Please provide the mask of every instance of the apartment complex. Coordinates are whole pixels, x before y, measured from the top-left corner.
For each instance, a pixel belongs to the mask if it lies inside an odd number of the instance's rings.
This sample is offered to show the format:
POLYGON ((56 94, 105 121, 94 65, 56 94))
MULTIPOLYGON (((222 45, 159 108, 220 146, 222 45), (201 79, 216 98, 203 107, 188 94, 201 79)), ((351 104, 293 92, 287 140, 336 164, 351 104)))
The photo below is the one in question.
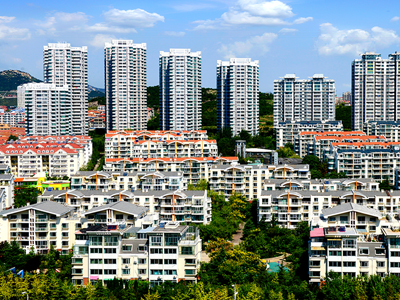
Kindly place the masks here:
POLYGON ((72 120, 71 99, 71 93, 68 85, 58 86, 54 84, 44 83, 29 83, 18 86, 18 93, 23 100, 26 112, 25 126, 27 135, 67 135, 71 134, 72 130, 71 124, 72 120))
POLYGON ((361 59, 355 59, 352 63, 352 126, 353 130, 362 130, 364 122, 371 121, 396 121, 400 119, 400 103, 398 100, 398 95, 400 91, 400 82, 398 78, 400 73, 400 51, 389 55, 388 59, 383 59, 380 54, 373 52, 367 52, 361 55, 361 59))
POLYGON ((160 74, 160 124, 162 130, 200 130, 202 126, 201 94, 201 52, 191 52, 190 49, 170 49, 170 52, 160 52, 159 64, 160 74))
POLYGON ((294 121, 335 121, 335 80, 327 79, 321 74, 315 74, 310 80, 298 80, 294 74, 287 74, 280 80, 274 80, 274 128, 277 128, 279 122, 294 121))
POLYGON ((6 124, 10 126, 11 127, 25 127, 25 112, 22 110, 14 110, 16 111, 6 112, 0 113, 0 124, 6 124))
POLYGON ((322 132, 326 131, 330 132, 335 131, 343 131, 343 125, 341 121, 285 121, 283 122, 278 122, 277 126, 275 126, 276 134, 276 145, 277 149, 284 146, 288 143, 295 144, 295 138, 302 132, 322 132))
POLYGON ((249 58, 231 58, 230 61, 217 61, 217 128, 220 130, 225 127, 230 127, 234 135, 238 135, 242 130, 246 130, 252 135, 257 135, 259 126, 259 60, 253 61, 249 58))
POLYGON ((327 208, 322 211, 324 221, 320 222, 319 227, 315 228, 310 232, 309 255, 309 271, 310 283, 320 284, 325 279, 329 272, 334 272, 342 276, 345 275, 353 277, 377 275, 381 277, 387 277, 390 273, 400 277, 400 241, 398 237, 400 223, 396 220, 388 219, 381 212, 374 209, 353 203, 347 203, 330 208, 327 208))
POLYGON ((396 142, 400 142, 400 120, 396 121, 392 121, 387 120, 383 121, 368 121, 364 122, 363 127, 363 131, 368 135, 383 135, 386 139, 387 141, 396 142))
MULTIPOLYGON (((68 86, 70 95, 70 100, 64 105, 69 107, 70 111, 68 115, 70 118, 70 133, 76 135, 88 135, 88 76, 87 53, 87 47, 73 47, 68 43, 49 43, 43 50, 44 82, 52 84, 58 87, 68 86)), ((65 116, 63 114, 59 120, 65 116)))
POLYGON ((72 283, 80 285, 86 285, 90 282, 110 280, 116 278, 128 280, 148 280, 151 286, 158 285, 166 281, 177 282, 182 280, 190 282, 197 282, 197 270, 200 266, 201 256, 201 241, 198 229, 190 226, 183 226, 173 222, 168 222, 156 227, 150 227, 143 229, 130 226, 121 226, 115 225, 105 226, 99 225, 83 229, 76 232, 76 242, 74 249, 72 276, 72 283))
POLYGON ((124 130, 128 129, 139 130, 145 130, 147 127, 147 65, 146 61, 147 53, 146 43, 134 44, 132 40, 112 40, 112 43, 105 43, 104 53, 105 61, 105 83, 106 105, 106 126, 107 130, 124 130))
MULTIPOLYGON (((187 222, 201 224, 207 224, 211 222, 211 200, 207 195, 206 191, 157 190, 113 190, 112 190, 73 190, 58 190, 46 191, 39 197, 39 201, 54 201, 72 207, 83 216, 87 217, 90 224, 97 224, 99 218, 107 219, 109 215, 106 212, 113 208, 106 206, 114 203, 121 202, 146 208, 148 219, 146 224, 151 226, 157 224, 156 220, 165 221, 187 222), (92 215, 96 218, 89 218, 88 215, 92 215)), ((143 226, 141 219, 140 223, 136 223, 137 226, 143 226)))
POLYGON ((207 130, 194 130, 190 131, 178 130, 156 130, 134 131, 129 130, 125 131, 109 131, 105 136, 107 143, 112 141, 116 142, 119 140, 124 140, 128 142, 148 140, 155 141, 161 141, 184 140, 208 140, 207 130))

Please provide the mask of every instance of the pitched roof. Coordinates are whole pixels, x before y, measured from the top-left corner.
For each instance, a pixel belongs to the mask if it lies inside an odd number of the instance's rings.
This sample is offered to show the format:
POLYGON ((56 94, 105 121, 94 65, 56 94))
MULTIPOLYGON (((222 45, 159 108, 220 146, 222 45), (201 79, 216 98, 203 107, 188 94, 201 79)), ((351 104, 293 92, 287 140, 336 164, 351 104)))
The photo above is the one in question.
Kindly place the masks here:
POLYGON ((74 210, 76 208, 66 206, 62 204, 52 201, 45 201, 43 202, 37 203, 35 204, 22 207, 8 210, 4 210, 0 212, 1 217, 2 216, 7 216, 11 214, 22 212, 31 209, 48 213, 53 214, 57 216, 61 216, 69 212, 74 210))
POLYGON ((378 218, 382 217, 382 215, 378 210, 366 207, 367 206, 357 204, 355 203, 347 203, 339 205, 329 208, 326 208, 322 210, 322 214, 326 217, 332 216, 345 213, 348 212, 353 211, 372 216, 378 217, 378 218))
POLYGON ((122 201, 118 201, 112 203, 93 208, 82 214, 82 215, 86 215, 100 212, 109 209, 137 216, 145 215, 143 214, 148 211, 148 208, 139 206, 128 202, 122 201))

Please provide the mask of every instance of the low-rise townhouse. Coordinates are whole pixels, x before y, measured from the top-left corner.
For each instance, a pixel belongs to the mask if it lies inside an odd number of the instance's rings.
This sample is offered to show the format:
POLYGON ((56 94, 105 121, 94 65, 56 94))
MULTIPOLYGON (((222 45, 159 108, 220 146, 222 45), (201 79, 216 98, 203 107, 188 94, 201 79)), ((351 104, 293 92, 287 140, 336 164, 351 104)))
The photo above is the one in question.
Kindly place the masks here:
POLYGON ((167 190, 139 191, 132 192, 131 190, 72 190, 56 191, 45 191, 43 195, 39 196, 38 201, 55 201, 73 207, 78 213, 85 213, 94 208, 114 202, 123 201, 144 207, 148 209, 148 214, 158 214, 160 221, 167 221, 190 222, 201 224, 207 224, 211 222, 211 200, 207 195, 207 191, 182 191, 178 190, 174 191, 167 190))
POLYGON ((276 145, 277 149, 284 146, 288 143, 295 144, 295 137, 301 132, 313 132, 317 131, 319 132, 330 131, 328 132, 337 131, 343 131, 343 125, 341 121, 280 121, 275 129, 276 129, 276 145))
POLYGON ((329 272, 334 272, 342 276, 347 275, 352 277, 377 275, 381 277, 387 277, 390 273, 400 277, 400 253, 399 224, 398 220, 388 220, 381 212, 371 208, 353 203, 347 203, 331 208, 327 208, 322 211, 322 216, 316 223, 318 227, 314 228, 310 233, 309 252, 309 273, 310 283, 320 284, 327 276, 329 272))
POLYGON ((400 142, 400 122, 399 120, 395 121, 370 121, 372 120, 363 123, 363 131, 368 135, 383 135, 388 141, 395 142, 400 142))
POLYGON ((76 243, 74 247, 74 254, 72 260, 72 283, 79 285, 86 285, 90 282, 95 282, 99 280, 103 282, 117 278, 128 280, 142 280, 149 281, 151 286, 158 285, 166 281, 177 282, 182 280, 195 283, 197 279, 197 273, 200 266, 201 256, 201 239, 197 228, 190 226, 184 226, 174 222, 168 222, 156 227, 149 227, 145 229, 129 226, 114 225, 110 226, 99 225, 76 231, 76 243))
POLYGON ((163 141, 178 140, 208 140, 207 130, 191 130, 193 131, 179 130, 128 130, 126 131, 108 131, 105 137, 106 139, 106 144, 117 141, 123 137, 124 137, 126 141, 147 140, 163 141))

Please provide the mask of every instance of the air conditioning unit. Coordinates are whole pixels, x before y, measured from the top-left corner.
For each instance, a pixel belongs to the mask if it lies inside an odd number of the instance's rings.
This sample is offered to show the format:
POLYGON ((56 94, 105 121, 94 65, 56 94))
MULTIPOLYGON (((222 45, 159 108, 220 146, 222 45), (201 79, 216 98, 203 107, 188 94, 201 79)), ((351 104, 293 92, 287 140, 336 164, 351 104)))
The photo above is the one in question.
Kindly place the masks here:
POLYGON ((127 265, 125 265, 125 268, 129 268, 129 266, 127 265))
POLYGON ((137 263, 138 262, 134 261, 133 264, 136 265, 137 263))

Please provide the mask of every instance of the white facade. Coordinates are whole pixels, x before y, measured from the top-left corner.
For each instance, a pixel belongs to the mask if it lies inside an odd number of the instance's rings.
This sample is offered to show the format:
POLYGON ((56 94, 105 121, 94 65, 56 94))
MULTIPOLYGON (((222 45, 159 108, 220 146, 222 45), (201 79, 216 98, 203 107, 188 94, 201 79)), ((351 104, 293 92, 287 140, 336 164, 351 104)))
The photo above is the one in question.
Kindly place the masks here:
POLYGON ((106 105, 106 126, 107 130, 123 130, 127 129, 140 130, 145 130, 147 127, 147 71, 146 57, 147 57, 146 43, 134 44, 132 40, 112 40, 112 43, 105 43, 104 53, 105 61, 105 83, 106 105))
POLYGON ((56 136, 61 135, 67 135, 71 134, 71 120, 72 109, 70 104, 71 100, 71 93, 68 85, 58 86, 54 84, 44 83, 27 83, 18 87, 18 93, 24 100, 26 112, 26 117, 25 126, 27 135, 52 135, 56 136))
POLYGON ((170 52, 160 52, 159 64, 160 72, 160 121, 162 130, 200 130, 202 126, 201 94, 201 52, 191 52, 190 49, 170 49, 170 52))
POLYGON ((68 43, 50 43, 46 46, 44 46, 43 55, 44 78, 44 82, 56 85, 58 87, 68 85, 71 99, 68 104, 71 110, 70 116, 71 130, 71 134, 78 135, 88 135, 88 76, 87 53, 87 47, 73 47, 68 43))
POLYGON ((0 113, 0 124, 7 124, 11 127, 25 127, 25 112, 21 111, 15 111, 13 112, 8 112, 0 113))
POLYGON ((274 128, 277 128, 279 122, 292 121, 331 121, 335 120, 335 80, 327 79, 321 74, 315 74, 310 80, 298 80, 294 74, 286 74, 282 80, 274 80, 274 128))
POLYGON ((247 130, 251 135, 257 135, 259 127, 259 60, 251 61, 251 58, 231 58, 230 61, 217 61, 217 127, 219 131, 224 127, 231 127, 234 136, 238 134, 243 130, 247 130))
POLYGON ((361 59, 355 59, 352 63, 352 126, 353 130, 362 130, 364 122, 371 121, 396 121, 400 119, 400 101, 398 101, 398 96, 400 92, 400 80, 398 79, 400 72, 400 52, 395 52, 394 54, 390 54, 388 59, 382 59, 380 54, 373 52, 367 52, 361 55, 361 59))
POLYGON ((396 121, 366 121, 363 125, 363 131, 368 135, 383 135, 386 139, 387 141, 394 142, 400 142, 400 120, 396 121))

